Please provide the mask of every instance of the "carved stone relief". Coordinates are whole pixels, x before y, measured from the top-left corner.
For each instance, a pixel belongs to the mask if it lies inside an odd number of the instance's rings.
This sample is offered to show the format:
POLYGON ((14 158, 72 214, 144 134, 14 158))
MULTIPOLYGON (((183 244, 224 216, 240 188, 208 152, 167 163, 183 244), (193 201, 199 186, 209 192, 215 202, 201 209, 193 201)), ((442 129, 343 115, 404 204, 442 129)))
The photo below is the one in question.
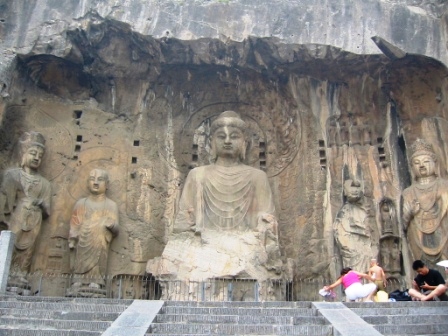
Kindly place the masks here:
POLYGON ((411 165, 414 177, 412 185, 403 191, 403 221, 407 235, 410 249, 414 259, 418 259, 423 260, 430 265, 435 265, 435 262, 448 258, 448 225, 447 221, 448 199, 448 180, 439 177, 436 173, 437 158, 432 145, 421 139, 417 139, 413 144, 411 148, 411 165))
MULTIPOLYGON (((82 23, 96 31, 80 28, 64 35, 71 56, 49 55, 42 48, 20 56, 12 86, 8 88, 9 100, 2 100, 0 138, 0 168, 4 172, 17 167, 21 160, 14 145, 23 132, 33 130, 42 133, 46 140, 46 153, 39 172, 51 185, 51 215, 43 221, 30 271, 71 274, 68 242, 71 212, 76 202, 90 194, 85 182, 91 170, 96 168, 108 171, 110 180, 108 197, 117 204, 120 234, 111 241, 106 275, 116 280, 121 275, 144 277, 147 262, 163 255, 176 224, 181 193, 186 188, 188 172, 211 165, 211 125, 222 111, 235 110, 247 124, 248 150, 244 164, 266 173, 278 224, 278 250, 283 267, 293 271, 292 280, 334 278, 342 265, 332 226, 350 206, 356 214, 349 217, 369 224, 365 236, 371 250, 364 253, 367 260, 378 256, 390 276, 409 276, 412 255, 407 253, 407 238, 414 242, 411 232, 417 224, 411 215, 405 236, 401 194, 410 185, 411 159, 410 144, 422 137, 432 144, 439 162, 437 192, 442 195, 443 181, 447 176, 448 151, 446 141, 448 112, 446 66, 414 54, 392 62, 383 55, 355 55, 330 46, 312 45, 287 45, 273 39, 252 38, 242 42, 212 40, 184 41, 171 38, 157 39, 141 35, 111 20, 98 21, 94 24, 86 17, 82 23), (362 208, 344 201, 343 183, 349 179, 358 181, 364 193, 362 208)), ((115 296, 142 296, 137 284, 122 284, 121 291, 115 290, 115 296)), ((41 294, 65 293, 64 282, 41 287, 41 294)), ((432 197, 422 197, 421 204, 431 210, 432 197)), ((210 292, 219 292, 228 285, 211 285, 210 292)), ((240 298, 249 290, 243 286, 233 294, 240 298)), ((297 290, 290 297, 302 298, 307 294, 297 290)), ((429 247, 442 245, 443 241, 428 241, 429 247)), ((271 291, 275 297, 284 289, 271 291)), ((445 255, 440 252, 434 260, 445 255)))
POLYGON ((266 174, 260 170, 241 163, 246 159, 247 147, 251 142, 246 135, 252 133, 246 123, 234 111, 227 111, 220 114, 209 126, 210 139, 211 164, 195 168, 189 173, 183 189, 173 231, 161 257, 148 262, 147 271, 161 281, 164 287, 163 297, 167 299, 175 299, 171 296, 173 280, 189 283, 193 281, 207 281, 213 279, 242 279, 263 282, 275 279, 282 279, 283 268, 278 239, 278 225, 271 190, 266 174))
POLYGON ((8 287, 17 287, 29 289, 27 276, 30 271, 37 240, 40 233, 43 219, 51 214, 51 186, 48 180, 41 175, 38 170, 42 162, 45 151, 45 140, 42 133, 33 132, 25 132, 19 141, 21 158, 20 167, 6 170, 3 177, 0 192, 0 222, 15 234, 14 250, 11 263, 11 272, 15 275, 9 279, 8 287))

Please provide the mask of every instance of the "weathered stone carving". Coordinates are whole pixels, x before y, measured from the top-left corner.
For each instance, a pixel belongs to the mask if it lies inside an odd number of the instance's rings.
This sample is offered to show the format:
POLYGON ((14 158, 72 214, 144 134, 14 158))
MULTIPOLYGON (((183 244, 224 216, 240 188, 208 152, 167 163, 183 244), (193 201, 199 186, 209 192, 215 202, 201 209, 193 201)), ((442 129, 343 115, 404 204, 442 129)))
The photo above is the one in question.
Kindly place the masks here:
POLYGON ((115 202, 106 197, 106 191, 108 183, 108 173, 100 169, 95 169, 90 172, 88 183, 90 195, 77 201, 74 208, 70 222, 69 247, 74 251, 74 262, 73 266, 74 282, 67 294, 69 296, 75 295, 100 297, 105 296, 106 292, 104 288, 104 277, 106 273, 109 246, 112 240, 118 233, 118 209, 115 202))
POLYGON ((36 240, 41 230, 42 219, 50 214, 51 192, 51 187, 49 182, 39 174, 38 169, 41 164, 45 149, 45 140, 41 133, 35 132, 26 132, 20 139, 19 146, 20 144, 21 159, 20 168, 15 168, 7 170, 3 177, 0 196, 0 222, 5 223, 10 230, 16 234, 15 248, 11 268, 11 272, 15 275, 10 281, 10 286, 15 287, 20 287, 27 284, 26 276, 30 269, 31 260, 33 255, 36 240))
POLYGON ((372 233, 374 225, 374 218, 371 214, 371 210, 364 197, 360 182, 348 178, 344 183, 344 195, 346 198, 346 202, 337 214, 334 224, 334 236, 342 258, 342 263, 343 267, 350 267, 361 272, 368 270, 370 260, 374 254, 372 247, 372 233))
POLYGON ((397 225, 397 221, 395 205, 393 204, 392 200, 388 199, 383 199, 380 203, 379 207, 381 220, 382 225, 381 230, 382 235, 398 235, 397 225))
POLYGON ((185 183, 172 235, 160 259, 148 261, 147 271, 160 279, 185 280, 201 280, 217 278, 229 278, 252 279, 262 281, 275 278, 280 279, 282 275, 282 265, 278 241, 277 224, 271 190, 266 174, 262 171, 243 164, 246 148, 245 133, 245 123, 234 111, 225 111, 211 125, 211 148, 214 164, 195 168, 189 174, 185 183))
POLYGON ((401 265, 401 239, 397 236, 387 235, 380 238, 380 261, 383 268, 388 278, 393 278, 398 279, 402 272, 401 265))
POLYGON ((448 180, 440 178, 436 173, 437 158, 431 144, 422 139, 417 139, 411 147, 411 165, 414 178, 412 185, 404 190, 402 194, 403 198, 403 221, 405 230, 407 234, 409 246, 414 259, 420 259, 432 265, 440 260, 448 258, 448 224, 447 220, 448 200, 448 180))

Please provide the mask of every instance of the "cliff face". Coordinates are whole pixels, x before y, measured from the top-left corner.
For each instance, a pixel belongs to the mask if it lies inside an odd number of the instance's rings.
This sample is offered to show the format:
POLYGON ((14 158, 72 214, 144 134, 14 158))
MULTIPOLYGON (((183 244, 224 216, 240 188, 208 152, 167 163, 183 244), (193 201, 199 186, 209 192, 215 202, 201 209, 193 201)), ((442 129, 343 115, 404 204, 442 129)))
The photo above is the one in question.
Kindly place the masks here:
MULTIPOLYGON (((68 224, 74 203, 87 193, 85 181, 91 168, 102 168, 109 171, 112 183, 107 195, 119 205, 121 232, 112 243, 108 271, 111 276, 122 274, 144 275, 146 261, 161 255, 173 226, 178 202, 186 175, 192 167, 209 163, 209 122, 224 110, 235 110, 247 121, 251 132, 247 164, 266 170, 274 195, 279 225, 280 248, 284 257, 294 261, 296 278, 321 278, 334 276, 341 264, 339 247, 335 244, 333 228, 338 212, 344 206, 343 183, 350 179, 360 181, 365 197, 366 230, 372 245, 364 253, 367 258, 377 254, 392 277, 410 276, 412 272, 400 266, 410 261, 400 216, 401 191, 411 183, 408 146, 417 138, 423 137, 432 143, 440 159, 442 178, 447 174, 448 95, 447 4, 443 1, 308 1, 121 1, 0 1, 0 36, 1 40, 0 85, 0 162, 2 170, 14 165, 15 144, 22 131, 38 130, 47 138, 47 152, 41 172, 51 181, 53 190, 53 212, 43 225, 33 269, 66 273, 69 265, 67 249, 68 224)), ((64 291, 60 288, 47 290, 59 293, 64 291)))
POLYGON ((90 12, 96 12, 99 16, 129 24, 134 32, 159 38, 164 37, 172 37, 184 40, 193 40, 201 38, 241 41, 250 36, 265 37, 276 37, 287 43, 303 44, 312 43, 330 45, 358 54, 378 53, 377 47, 369 40, 373 36, 378 35, 408 52, 429 56, 447 63, 447 3, 441 0, 401 0, 387 1, 383 0, 351 1, 312 0, 266 1, 237 1, 233 0, 187 1, 172 0, 168 1, 98 1, 92 0, 55 2, 43 0, 2 1, 0 19, 0 36, 4 49, 25 54, 38 51, 35 46, 43 43, 47 45, 46 51, 59 55, 66 53, 69 46, 64 40, 65 31, 74 27, 80 27, 80 20, 90 12))

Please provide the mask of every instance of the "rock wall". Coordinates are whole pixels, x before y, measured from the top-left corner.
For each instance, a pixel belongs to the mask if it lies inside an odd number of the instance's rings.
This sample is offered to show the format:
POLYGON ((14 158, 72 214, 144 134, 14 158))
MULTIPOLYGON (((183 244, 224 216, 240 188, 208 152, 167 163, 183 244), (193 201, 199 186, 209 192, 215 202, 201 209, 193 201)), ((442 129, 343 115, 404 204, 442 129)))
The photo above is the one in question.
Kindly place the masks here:
POLYGON ((0 68, 1 90, 0 166, 3 170, 16 164, 15 145, 23 130, 37 130, 46 136, 48 149, 41 172, 51 181, 53 189, 53 210, 43 227, 32 270, 69 273, 67 248, 68 224, 74 202, 87 194, 86 179, 92 167, 109 170, 112 182, 107 195, 118 204, 122 230, 112 244, 108 272, 112 276, 121 274, 144 275, 147 260, 161 255, 172 227, 185 176, 192 167, 209 163, 208 146, 210 121, 224 110, 236 110, 249 123, 252 136, 246 163, 266 171, 274 194, 279 224, 280 246, 284 256, 295 261, 295 279, 333 279, 341 265, 340 251, 334 240, 333 222, 344 203, 343 182, 349 178, 361 180, 369 216, 374 222, 370 235, 376 252, 391 242, 400 245, 399 268, 390 267, 390 276, 410 280, 409 255, 400 217, 401 191, 411 183, 408 145, 421 136, 433 144, 440 158, 442 178, 447 174, 446 134, 448 93, 446 39, 446 4, 439 1, 361 1, 354 5, 348 1, 285 1, 270 3, 229 1, 159 2, 125 1, 119 4, 101 1, 57 1, 28 1, 0 2, 0 33, 2 52, 0 68), (383 55, 370 38, 379 35, 408 53, 383 55), (388 201, 393 216, 386 217, 381 205, 388 201), (391 229, 384 231, 386 218, 391 229))

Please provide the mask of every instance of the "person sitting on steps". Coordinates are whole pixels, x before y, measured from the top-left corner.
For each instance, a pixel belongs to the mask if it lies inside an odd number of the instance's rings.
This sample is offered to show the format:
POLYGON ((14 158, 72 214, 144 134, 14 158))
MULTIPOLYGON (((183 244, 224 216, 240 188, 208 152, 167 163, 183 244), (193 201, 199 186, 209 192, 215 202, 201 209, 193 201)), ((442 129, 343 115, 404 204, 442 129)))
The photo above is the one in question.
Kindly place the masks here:
POLYGON ((447 287, 444 279, 440 272, 434 269, 430 269, 420 260, 415 260, 413 263, 413 270, 418 273, 413 282, 413 288, 409 289, 409 295, 415 300, 426 301, 433 300, 448 301, 448 297, 446 293, 447 287))

